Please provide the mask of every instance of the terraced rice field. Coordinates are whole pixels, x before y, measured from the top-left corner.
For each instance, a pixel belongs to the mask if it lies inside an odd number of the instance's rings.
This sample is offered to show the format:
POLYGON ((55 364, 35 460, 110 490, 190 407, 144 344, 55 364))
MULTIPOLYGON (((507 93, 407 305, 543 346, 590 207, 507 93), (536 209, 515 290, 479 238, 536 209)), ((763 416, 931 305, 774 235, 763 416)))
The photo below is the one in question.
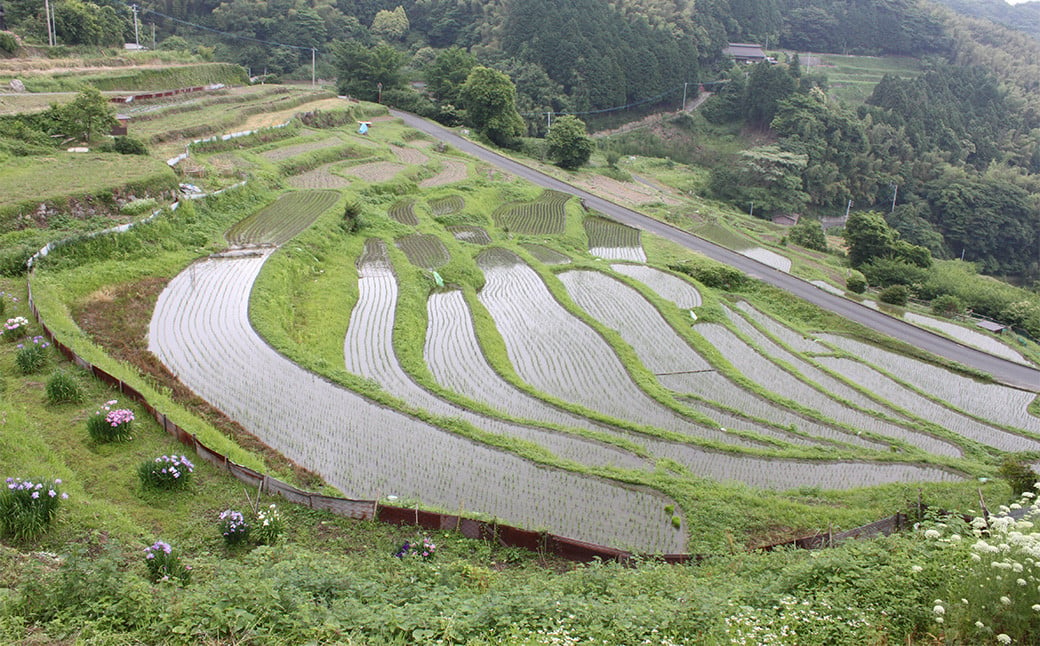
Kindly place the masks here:
POLYGON ((461 241, 479 245, 488 245, 492 242, 491 238, 486 229, 476 226, 450 226, 446 228, 456 239, 461 241))
POLYGON ((678 276, 656 268, 639 264, 611 264, 611 270, 643 283, 663 298, 675 304, 682 309, 691 309, 702 305, 702 298, 696 287, 678 276))
POLYGON ((374 380, 388 393, 410 405, 443 417, 460 420, 490 433, 523 439, 547 448, 559 457, 585 464, 598 466, 613 465, 624 468, 645 469, 651 466, 644 460, 622 449, 564 433, 517 424, 478 414, 439 398, 416 384, 401 367, 394 352, 392 339, 398 287, 383 241, 368 240, 364 254, 358 263, 359 283, 359 299, 352 312, 344 345, 346 371, 374 380))
POLYGON ((300 189, 340 189, 348 187, 352 182, 348 179, 331 171, 334 165, 326 165, 297 175, 286 178, 286 182, 290 187, 300 189))
POLYGON ((545 246, 536 244, 523 244, 522 246, 533 256, 540 262, 547 265, 558 265, 571 263, 571 259, 566 255, 545 246))
POLYGON ((792 264, 791 260, 785 256, 761 247, 752 247, 738 251, 743 255, 753 259, 768 266, 783 272, 790 272, 792 264))
POLYGON ((282 161, 309 152, 340 145, 344 142, 339 137, 331 137, 321 140, 285 146, 280 147, 261 153, 263 157, 271 161, 282 161))
POLYGON ((149 347, 184 383, 263 441, 296 462, 306 465, 348 496, 373 499, 391 494, 447 509, 482 512, 518 526, 547 527, 556 533, 600 544, 621 546, 649 552, 677 552, 685 548, 685 534, 662 521, 660 510, 670 501, 661 495, 534 464, 513 455, 461 437, 369 401, 296 366, 273 350, 253 331, 248 318, 249 292, 268 254, 251 257, 201 260, 171 281, 158 300, 149 331, 149 347))
MULTIPOLYGON (((673 460, 688 467, 694 474, 724 482, 739 482, 762 488, 783 490, 803 486, 815 486, 838 489, 904 481, 951 481, 960 478, 957 474, 936 468, 903 463, 837 462, 814 462, 768 459, 708 450, 687 444, 662 440, 637 434, 619 432, 628 439, 644 446, 655 456, 673 460)), ((486 361, 479 346, 465 300, 460 292, 431 293, 428 303, 429 324, 424 352, 428 365, 440 384, 472 399, 521 417, 552 423, 611 431, 609 427, 587 424, 583 418, 558 409, 517 389, 500 377, 486 361)))
POLYGON ((431 188, 459 182, 465 180, 468 176, 468 167, 464 162, 456 160, 445 159, 441 160, 442 168, 433 176, 422 180, 418 183, 420 188, 431 188))
POLYGON ((426 163, 429 158, 425 153, 410 147, 403 147, 390 144, 389 147, 397 159, 404 164, 413 165, 421 165, 426 163))
POLYGON ((347 167, 343 172, 350 175, 355 176, 367 182, 377 183, 391 180, 407 167, 399 163, 380 161, 382 162, 373 162, 347 167))
POLYGON ((966 345, 982 350, 987 353, 1026 365, 1030 365, 1022 355, 995 338, 957 324, 912 312, 906 312, 902 318, 919 326, 932 329, 957 340, 966 345))
POLYGON ((449 252, 442 242, 435 234, 414 234, 396 239, 396 244, 405 254, 411 263, 419 267, 432 270, 447 264, 451 259, 449 252))
POLYGON ((462 211, 465 206, 465 201, 462 196, 454 195, 444 197, 430 200, 428 204, 434 216, 443 216, 462 211))
POLYGON ((400 223, 411 226, 418 226, 419 221, 415 211, 415 199, 409 198, 397 202, 388 209, 388 214, 391 218, 400 223))
POLYGON ((339 192, 330 190, 304 190, 286 193, 273 203, 233 226, 226 234, 226 238, 231 246, 274 245, 283 244, 308 227, 325 211, 333 206, 340 198, 339 192))
POLYGON ((586 217, 583 222, 588 240, 589 251, 592 255, 612 260, 626 260, 634 262, 646 262, 646 256, 641 244, 639 230, 605 218, 593 217, 586 217))
POLYGON ((510 203, 500 206, 493 214, 493 219, 497 225, 511 232, 519 234, 558 234, 564 232, 565 222, 565 205, 571 196, 554 191, 546 190, 533 202, 510 203))

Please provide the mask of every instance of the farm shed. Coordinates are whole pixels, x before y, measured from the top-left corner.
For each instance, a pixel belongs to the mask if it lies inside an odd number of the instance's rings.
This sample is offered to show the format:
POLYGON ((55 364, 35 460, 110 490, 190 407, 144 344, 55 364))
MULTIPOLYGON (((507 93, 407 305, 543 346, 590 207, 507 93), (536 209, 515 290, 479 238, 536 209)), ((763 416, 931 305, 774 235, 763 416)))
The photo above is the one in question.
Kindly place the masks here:
POLYGON ((1008 326, 988 320, 976 320, 976 326, 977 326, 995 334, 1000 334, 1006 330, 1008 326))
POLYGON ((763 62, 768 59, 761 46, 756 44, 742 43, 728 43, 723 52, 724 55, 732 57, 736 62, 749 64, 763 62))

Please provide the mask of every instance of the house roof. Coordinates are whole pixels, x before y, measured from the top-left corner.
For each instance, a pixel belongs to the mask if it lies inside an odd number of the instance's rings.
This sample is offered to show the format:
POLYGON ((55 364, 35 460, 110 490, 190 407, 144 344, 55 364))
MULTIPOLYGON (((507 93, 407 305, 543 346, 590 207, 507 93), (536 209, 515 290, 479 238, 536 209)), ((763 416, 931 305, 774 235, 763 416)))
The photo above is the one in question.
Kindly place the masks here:
POLYGON ((1000 333, 1007 328, 1007 326, 994 322, 986 320, 977 320, 976 323, 977 326, 994 333, 1000 333))
POLYGON ((734 58, 747 59, 765 60, 766 56, 761 46, 756 44, 742 43, 728 43, 727 47, 722 51, 726 55, 733 56, 734 58))

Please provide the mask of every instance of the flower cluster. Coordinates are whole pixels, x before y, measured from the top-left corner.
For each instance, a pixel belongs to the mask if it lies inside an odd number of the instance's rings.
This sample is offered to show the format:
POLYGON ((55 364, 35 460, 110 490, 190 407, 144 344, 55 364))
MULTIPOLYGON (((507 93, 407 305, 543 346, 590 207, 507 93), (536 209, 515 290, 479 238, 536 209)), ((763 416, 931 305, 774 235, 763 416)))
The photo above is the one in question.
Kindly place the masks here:
POLYGON ((17 344, 18 352, 16 358, 16 362, 21 372, 26 375, 39 371, 46 363, 47 356, 45 351, 50 345, 45 337, 37 335, 32 337, 29 342, 17 344))
POLYGON ((424 536, 421 541, 411 542, 407 541, 401 545, 399 549, 395 552, 394 556, 398 558, 413 557, 429 560, 433 557, 436 551, 437 547, 429 538, 424 536))
POLYGON ((87 421, 88 432, 93 440, 99 443, 128 440, 132 438, 131 433, 131 424, 135 419, 133 411, 126 409, 112 409, 118 402, 111 399, 101 406, 87 421))
POLYGON ((173 489, 185 487, 189 481, 195 466, 184 456, 170 455, 164 455, 140 464, 138 471, 140 479, 143 485, 158 489, 173 489))
POLYGON ((252 530, 252 536, 255 543, 262 544, 273 545, 278 541, 284 529, 284 522, 280 513, 276 505, 272 504, 265 509, 256 509, 254 516, 254 522, 252 530))
POLYGON ((46 531, 55 516, 62 501, 67 499, 68 495, 60 491, 61 480, 35 482, 18 478, 6 478, 6 487, 0 490, 0 535, 10 536, 16 540, 30 539, 46 531))
POLYGON ((1033 493, 1026 492, 1020 501, 1009 506, 1002 506, 999 514, 975 518, 959 527, 954 518, 925 530, 924 537, 937 549, 937 558, 942 561, 950 584, 947 600, 937 598, 932 605, 932 620, 944 629, 957 635, 964 643, 1027 643, 1040 632, 1040 604, 1036 593, 1040 588, 1040 533, 1034 523, 1040 516, 1040 508, 1033 493))
POLYGON ((730 639, 727 643, 753 646, 804 644, 856 643, 868 643, 877 632, 860 610, 853 608, 835 608, 824 600, 799 600, 792 597, 783 597, 773 608, 763 609, 740 607, 725 617, 725 635, 730 639))
POLYGON ((144 550, 145 556, 145 561, 152 582, 169 581, 178 581, 182 583, 187 583, 191 573, 191 566, 183 564, 179 556, 173 552, 172 546, 162 541, 157 541, 144 550))
POLYGON ((246 542, 249 538, 251 529, 244 516, 241 512, 229 509, 222 512, 219 517, 221 522, 222 535, 225 541, 229 546, 246 542))
POLYGON ((11 340, 18 338, 24 333, 29 324, 28 320, 22 316, 12 317, 7 319, 0 334, 6 339, 11 340))

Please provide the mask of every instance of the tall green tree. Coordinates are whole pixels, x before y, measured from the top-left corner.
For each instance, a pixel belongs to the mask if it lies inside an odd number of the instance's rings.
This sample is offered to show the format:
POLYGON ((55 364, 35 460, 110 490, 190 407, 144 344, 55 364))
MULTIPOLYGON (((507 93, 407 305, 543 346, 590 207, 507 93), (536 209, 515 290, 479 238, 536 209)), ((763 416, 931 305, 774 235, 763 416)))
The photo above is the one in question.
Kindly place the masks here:
POLYGON ((470 72, 477 64, 476 57, 457 46, 438 52, 435 58, 425 69, 425 76, 427 88, 436 99, 443 104, 459 105, 461 89, 468 77, 470 72))
POLYGON ((110 104, 100 92, 94 86, 89 86, 77 94, 73 101, 57 110, 65 134, 87 142, 91 141, 92 137, 109 130, 118 123, 114 116, 114 111, 110 104))
POLYGON ((515 86, 506 74, 490 68, 479 66, 472 69, 461 90, 462 107, 466 110, 467 121, 479 132, 497 145, 504 147, 513 147, 523 133, 524 123, 516 108, 516 99, 515 86))
POLYGON ((572 115, 565 115, 558 118, 551 128, 546 138, 548 145, 547 153, 549 158, 565 169, 577 169, 586 163, 590 157, 593 150, 593 144, 586 131, 586 124, 578 118, 572 115))
POLYGON ((369 47, 358 41, 349 41, 344 43, 337 44, 334 48, 335 63, 339 78, 338 91, 342 94, 348 94, 360 99, 372 101, 377 99, 381 84, 384 91, 404 86, 404 77, 401 72, 404 61, 404 55, 390 45, 385 44, 369 47))

